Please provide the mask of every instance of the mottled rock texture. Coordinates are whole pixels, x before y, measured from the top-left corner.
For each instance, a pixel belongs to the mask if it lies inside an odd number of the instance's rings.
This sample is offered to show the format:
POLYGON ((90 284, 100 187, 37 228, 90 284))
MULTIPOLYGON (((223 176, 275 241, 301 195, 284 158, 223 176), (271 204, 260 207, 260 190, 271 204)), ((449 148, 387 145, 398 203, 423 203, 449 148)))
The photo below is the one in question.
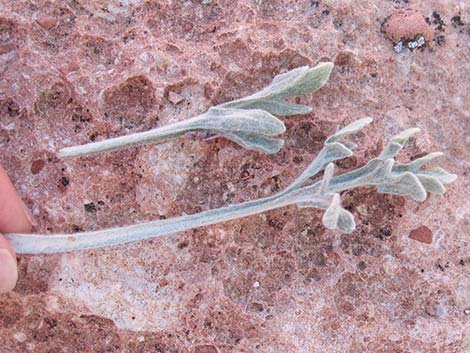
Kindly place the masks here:
POLYGON ((339 171, 351 170, 377 154, 386 139, 404 128, 418 126, 423 130, 402 154, 403 162, 439 149, 446 154, 438 163, 460 177, 443 196, 432 196, 422 203, 363 189, 345 192, 345 204, 355 214, 358 230, 347 236, 328 231, 320 224, 321 212, 290 207, 231 222, 121 247, 59 255, 19 257, 20 279, 14 292, 0 296, 0 349, 1 353, 48 352, 389 352, 470 352, 470 214, 469 193, 470 115, 469 76, 470 5, 466 1, 239 0, 18 1, 0 0, 0 159, 36 219, 35 230, 47 233, 97 229, 195 212, 272 194, 290 183, 319 151, 326 136, 342 125, 368 115, 376 120, 360 137, 356 156, 338 163, 339 171), (247 151, 224 139, 201 141, 182 139, 164 145, 143 147, 104 155, 62 161, 54 156, 57 148, 140 131, 193 116, 216 104, 251 93, 267 84, 275 74, 295 67, 329 60, 337 64, 326 87, 298 100, 314 108, 310 115, 286 118, 285 147, 275 156, 247 151), (382 25, 390 15, 410 7, 424 18, 434 40, 420 49, 395 53, 382 25), (423 225, 433 234, 422 242, 409 234, 423 225))

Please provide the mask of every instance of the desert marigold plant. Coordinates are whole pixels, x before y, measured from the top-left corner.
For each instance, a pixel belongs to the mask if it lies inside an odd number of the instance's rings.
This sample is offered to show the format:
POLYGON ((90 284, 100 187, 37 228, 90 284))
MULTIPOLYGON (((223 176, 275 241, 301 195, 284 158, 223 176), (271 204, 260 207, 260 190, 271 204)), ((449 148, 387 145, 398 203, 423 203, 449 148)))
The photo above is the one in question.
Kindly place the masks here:
POLYGON ((420 130, 416 128, 409 129, 392 138, 377 158, 371 160, 361 168, 335 176, 333 162, 353 155, 354 144, 346 139, 372 122, 369 117, 352 123, 327 138, 322 149, 313 161, 298 178, 284 190, 271 196, 185 216, 115 228, 71 234, 40 235, 36 234, 7 234, 6 236, 17 253, 33 254, 62 252, 118 245, 154 237, 161 236, 199 227, 240 218, 291 205, 303 208, 307 206, 324 210, 322 221, 326 228, 350 234, 355 228, 354 216, 341 206, 340 192, 359 187, 375 187, 378 192, 404 196, 408 196, 417 201, 425 201, 428 192, 441 194, 445 192, 444 184, 454 181, 457 177, 438 167, 423 170, 424 165, 431 160, 443 154, 438 152, 428 154, 409 163, 401 164, 397 163, 394 158, 404 146, 410 137, 420 130), (323 171, 323 176, 321 180, 312 183, 311 179, 323 171))

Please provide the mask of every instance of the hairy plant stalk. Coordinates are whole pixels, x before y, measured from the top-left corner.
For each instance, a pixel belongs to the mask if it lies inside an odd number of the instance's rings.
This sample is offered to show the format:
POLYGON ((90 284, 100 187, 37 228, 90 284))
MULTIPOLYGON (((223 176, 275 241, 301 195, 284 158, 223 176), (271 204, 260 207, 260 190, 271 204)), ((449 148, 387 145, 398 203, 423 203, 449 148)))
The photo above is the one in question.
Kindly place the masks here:
POLYGON ((70 234, 38 235, 39 234, 7 234, 7 238, 16 252, 27 254, 52 253, 104 247, 123 244, 145 239, 179 232, 198 227, 231 220, 267 211, 279 207, 283 207, 281 203, 269 202, 269 198, 229 206, 199 213, 193 215, 177 217, 169 220, 161 220, 128 226, 95 231, 70 234))
POLYGON ((190 122, 198 117, 192 119, 190 119, 147 131, 118 137, 78 146, 64 148, 58 151, 57 155, 61 158, 68 158, 99 153, 108 152, 119 150, 125 147, 132 147, 151 143, 166 142, 184 135, 188 131, 187 127, 190 122))
MULTIPOLYGON (((175 233, 199 227, 246 217, 289 205, 293 203, 289 198, 282 197, 284 193, 268 197, 190 215, 178 217, 166 220, 161 220, 128 226, 95 231, 67 234, 42 235, 38 234, 9 234, 5 235, 17 254, 25 254, 53 253, 120 245, 136 241, 175 233)), ((318 198, 318 204, 323 203, 327 208, 328 202, 318 198)), ((319 181, 311 187, 318 188, 319 181)))
POLYGON ((30 254, 62 252, 118 245, 140 240, 174 233, 198 227, 236 219, 295 204, 299 207, 313 207, 326 210, 321 221, 327 228, 349 233, 355 229, 354 218, 350 212, 341 207, 340 192, 349 189, 365 186, 375 186, 379 192, 400 195, 407 195, 418 201, 425 201, 428 192, 445 193, 444 184, 454 181, 456 176, 440 168, 421 170, 422 166, 442 153, 432 153, 406 164, 396 165, 393 158, 402 148, 406 142, 419 129, 410 129, 393 138, 378 157, 370 161, 364 166, 353 171, 334 176, 334 161, 351 156, 355 145, 342 139, 358 131, 371 122, 371 119, 365 118, 348 125, 326 140, 323 148, 315 159, 297 179, 283 191, 268 197, 194 214, 166 220, 161 220, 128 226, 95 231, 70 234, 43 235, 35 234, 5 234, 17 253, 26 253, 30 254), (323 179, 308 185, 309 180, 324 169, 323 179))
POLYGON ((276 153, 283 146, 283 140, 271 137, 281 134, 285 131, 284 123, 272 115, 285 116, 310 113, 311 108, 305 105, 293 104, 286 101, 287 98, 298 96, 320 89, 327 81, 333 67, 333 63, 321 63, 312 68, 306 66, 297 68, 282 74, 277 75, 270 84, 260 91, 250 96, 222 104, 211 108, 205 113, 190 119, 154 129, 148 131, 91 143, 83 145, 64 148, 58 151, 57 155, 62 158, 67 158, 87 155, 118 150, 135 146, 164 142, 180 137, 189 132, 203 131, 223 136, 248 149, 260 151, 266 153, 276 153))

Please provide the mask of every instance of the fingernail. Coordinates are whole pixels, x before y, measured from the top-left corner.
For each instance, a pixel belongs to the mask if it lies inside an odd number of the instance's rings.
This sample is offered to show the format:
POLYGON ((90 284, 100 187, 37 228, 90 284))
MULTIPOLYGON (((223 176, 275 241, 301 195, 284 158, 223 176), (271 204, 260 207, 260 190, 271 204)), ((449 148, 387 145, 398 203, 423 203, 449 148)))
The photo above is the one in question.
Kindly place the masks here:
POLYGON ((12 290, 15 286, 18 278, 18 274, 16 260, 8 250, 4 249, 0 249, 0 293, 5 293, 12 290))
POLYGON ((26 217, 32 226, 35 226, 36 224, 31 212, 24 202, 22 202, 23 210, 26 217))

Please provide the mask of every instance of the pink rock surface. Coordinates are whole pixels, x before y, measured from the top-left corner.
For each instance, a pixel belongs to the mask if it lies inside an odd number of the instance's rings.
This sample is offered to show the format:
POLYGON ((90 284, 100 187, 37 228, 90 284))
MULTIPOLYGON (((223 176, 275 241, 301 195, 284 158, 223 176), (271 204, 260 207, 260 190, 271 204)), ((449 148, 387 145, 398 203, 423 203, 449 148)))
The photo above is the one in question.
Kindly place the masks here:
POLYGON ((276 0, 204 1, 10 1, 0 1, 0 159, 36 219, 35 231, 47 233, 97 229, 196 212, 272 194, 290 183, 314 157, 326 137, 342 125, 368 115, 375 121, 358 139, 357 156, 337 163, 341 172, 359 166, 378 153, 385 140, 402 129, 417 126, 423 130, 402 154, 403 161, 438 149, 446 154, 438 164, 460 176, 444 196, 432 195, 423 203, 361 189, 345 192, 344 203, 354 212, 358 228, 347 236, 324 229, 319 211, 290 207, 231 222, 120 247, 58 255, 19 257, 20 279, 14 292, 0 296, 0 353, 8 352, 470 352, 470 225, 469 182, 470 120, 469 71, 470 7, 463 1, 280 1, 276 0), (323 89, 298 100, 314 108, 310 115, 286 118, 285 148, 273 156, 247 151, 224 139, 206 141, 178 140, 165 145, 143 147, 104 155, 62 161, 54 156, 58 148, 148 129, 193 116, 215 104, 250 94, 268 83, 276 73, 327 59, 336 63, 329 83, 323 89), (434 33, 434 45, 396 54, 381 27, 387 17, 408 6, 423 16, 434 33), (425 225, 433 234, 432 244, 426 245, 409 238, 410 231, 425 225), (182 99, 177 106, 167 99, 170 91, 182 99))

